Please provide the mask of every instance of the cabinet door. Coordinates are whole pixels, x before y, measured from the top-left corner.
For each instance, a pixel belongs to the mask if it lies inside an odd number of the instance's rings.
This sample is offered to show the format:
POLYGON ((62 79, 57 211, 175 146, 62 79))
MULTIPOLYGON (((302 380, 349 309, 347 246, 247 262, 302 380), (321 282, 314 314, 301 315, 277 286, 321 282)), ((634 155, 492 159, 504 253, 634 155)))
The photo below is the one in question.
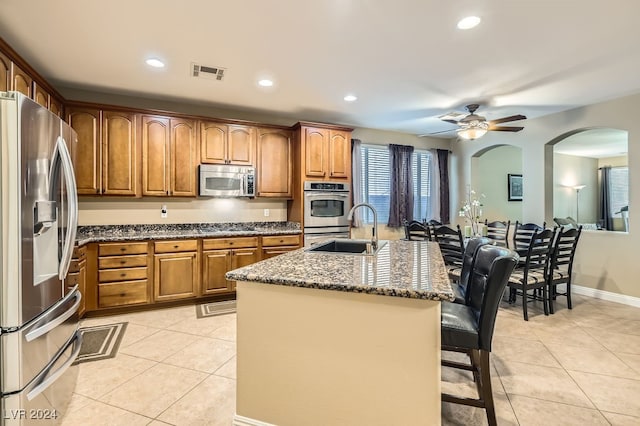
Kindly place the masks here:
POLYGON ((326 163, 327 147, 329 135, 329 131, 325 129, 313 128, 304 128, 305 175, 312 178, 323 178, 326 174, 326 163))
POLYGON ((165 117, 151 116, 142 116, 142 195, 159 196, 165 196, 169 195, 169 180, 168 176, 169 164, 169 146, 170 134, 169 119, 165 117))
POLYGON ((20 68, 14 63, 12 63, 11 84, 11 90, 17 91, 31 98, 32 98, 32 78, 24 71, 20 68))
POLYGON ((136 115, 132 113, 104 111, 103 116, 102 134, 103 150, 103 194, 112 195, 136 195, 137 186, 136 124, 136 115))
POLYGON ((203 268, 202 295, 206 295, 229 291, 233 288, 230 281, 226 280, 225 275, 231 269, 231 250, 214 250, 203 252, 203 268))
POLYGON ((63 102, 53 96, 50 95, 49 100, 49 110, 53 113, 59 117, 63 117, 63 102))
POLYGON ((259 252, 257 248, 248 248, 246 249, 234 249, 232 254, 231 269, 235 269, 250 265, 259 261, 259 252))
POLYGON ((252 127, 230 125, 228 128, 228 132, 227 163, 237 165, 246 165, 251 166, 255 164, 256 140, 256 129, 252 127))
POLYGON ((226 150, 227 148, 227 126, 223 124, 205 121, 200 123, 201 162, 211 164, 225 164, 227 156, 226 150))
POLYGON ((4 55, 0 52, 0 91, 9 91, 11 87, 11 61, 4 55))
POLYGON ((170 187, 171 195, 176 196, 188 196, 195 197, 197 194, 197 178, 198 153, 196 139, 196 122, 192 120, 172 119, 170 121, 171 136, 170 169, 170 187))
POLYGON ((198 265, 197 252, 184 252, 182 253, 154 255, 154 301, 161 301, 188 298, 196 296, 199 282, 198 265))
POLYGON ((81 293, 82 297, 80 304, 78 313, 81 318, 86 310, 86 258, 79 262, 78 279, 78 286, 81 293))
POLYGON ((329 165, 329 177, 333 179, 337 178, 348 179, 351 174, 351 145, 350 134, 347 132, 330 130, 329 149, 328 155, 329 165))
POLYGON ((266 197, 292 198, 292 156, 291 133, 283 130, 267 129, 258 129, 258 142, 257 181, 257 197, 266 197))
POLYGON ((74 165, 78 194, 97 194, 101 193, 102 183, 102 171, 101 130, 102 117, 100 111, 95 109, 76 108, 72 107, 67 110, 67 121, 72 128, 77 132, 78 139, 75 158, 76 162, 74 165))
POLYGON ((46 108, 49 108, 49 94, 40 86, 35 82, 33 82, 33 100, 37 103, 46 108))

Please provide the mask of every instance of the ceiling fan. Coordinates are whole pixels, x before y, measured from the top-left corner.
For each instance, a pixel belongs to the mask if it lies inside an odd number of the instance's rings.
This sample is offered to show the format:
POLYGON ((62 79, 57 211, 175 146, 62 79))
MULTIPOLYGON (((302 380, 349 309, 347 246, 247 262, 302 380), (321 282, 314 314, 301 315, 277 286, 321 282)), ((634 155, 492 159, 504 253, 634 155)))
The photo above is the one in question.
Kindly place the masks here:
MULTIPOLYGON (((526 119, 527 117, 523 115, 515 115, 487 121, 485 117, 475 114, 475 111, 479 108, 479 104, 470 104, 465 107, 469 114, 458 120, 453 118, 462 114, 456 113, 444 114, 446 115, 438 117, 443 121, 458 125, 459 129, 457 130, 458 136, 464 139, 471 140, 477 139, 481 137, 489 131, 498 131, 517 132, 523 130, 525 127, 517 126, 499 126, 498 124, 526 119)), ((436 132, 440 134, 445 132, 436 132)))

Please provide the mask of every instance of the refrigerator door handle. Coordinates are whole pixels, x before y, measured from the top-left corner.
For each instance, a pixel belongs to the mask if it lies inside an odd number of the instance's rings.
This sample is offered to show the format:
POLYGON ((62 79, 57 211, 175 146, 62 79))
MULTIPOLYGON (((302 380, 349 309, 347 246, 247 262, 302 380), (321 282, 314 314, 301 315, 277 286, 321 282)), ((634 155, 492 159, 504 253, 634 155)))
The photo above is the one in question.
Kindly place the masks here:
MULTIPOLYGON (((35 379, 33 383, 39 383, 31 389, 27 394, 27 399, 31 401, 44 391, 66 372, 66 371, 73 363, 77 358, 80 352, 83 338, 82 333, 78 331, 72 340, 74 348, 72 353, 68 360, 55 371, 51 374, 49 374, 50 366, 44 369, 42 373, 35 379), (42 380, 44 376, 48 376, 46 379, 42 380)), ((67 350, 69 346, 67 345, 63 351, 63 352, 67 350)))
MULTIPOLYGON (((55 312, 58 307, 66 303, 74 297, 75 301, 71 307, 63 313, 52 320, 46 322, 41 326, 34 329, 25 334, 25 339, 28 343, 42 336, 64 322, 76 312, 82 298, 80 291, 78 291, 78 284, 71 289, 68 295, 62 299, 51 308, 50 312, 55 312)), ((39 321, 36 324, 43 322, 39 321)))
POLYGON ((73 166, 70 153, 67 148, 66 143, 63 137, 58 137, 57 142, 57 152, 60 157, 65 179, 66 190, 68 206, 68 215, 67 232, 60 262, 59 273, 60 280, 64 280, 68 272, 73 253, 73 247, 75 242, 78 218, 78 209, 77 190, 73 166))

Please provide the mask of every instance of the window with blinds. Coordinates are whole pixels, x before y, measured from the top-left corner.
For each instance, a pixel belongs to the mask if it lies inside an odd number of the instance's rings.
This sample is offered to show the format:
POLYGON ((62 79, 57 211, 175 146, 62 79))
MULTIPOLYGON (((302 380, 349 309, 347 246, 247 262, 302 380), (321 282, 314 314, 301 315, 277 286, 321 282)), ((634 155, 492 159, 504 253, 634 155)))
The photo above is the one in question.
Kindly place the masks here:
POLYGON ((628 176, 628 167, 611 167, 609 187, 610 195, 610 213, 612 217, 621 217, 620 214, 621 208, 629 205, 628 184, 629 181, 628 176))
MULTIPOLYGON (((377 211, 379 223, 387 223, 389 218, 390 202, 390 163, 388 146, 363 145, 361 150, 362 162, 361 178, 364 201, 374 206, 377 211)), ((414 183, 414 220, 421 220, 427 217, 431 203, 431 187, 430 176, 432 164, 432 153, 422 150, 414 150, 412 157, 412 175, 414 183)), ((373 223, 373 216, 370 210, 365 209, 364 223, 373 223)))

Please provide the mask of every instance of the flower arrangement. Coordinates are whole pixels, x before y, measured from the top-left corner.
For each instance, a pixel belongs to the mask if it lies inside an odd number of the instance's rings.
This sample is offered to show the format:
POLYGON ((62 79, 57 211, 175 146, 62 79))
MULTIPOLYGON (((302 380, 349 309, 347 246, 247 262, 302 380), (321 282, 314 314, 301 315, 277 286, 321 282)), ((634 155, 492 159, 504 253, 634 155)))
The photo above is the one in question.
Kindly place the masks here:
POLYGON ((477 236, 480 235, 480 227, 479 222, 482 215, 482 207, 481 198, 485 198, 484 194, 477 195, 475 191, 468 186, 466 199, 463 204, 459 212, 459 216, 465 218, 465 222, 469 223, 471 227, 473 236, 477 236))

